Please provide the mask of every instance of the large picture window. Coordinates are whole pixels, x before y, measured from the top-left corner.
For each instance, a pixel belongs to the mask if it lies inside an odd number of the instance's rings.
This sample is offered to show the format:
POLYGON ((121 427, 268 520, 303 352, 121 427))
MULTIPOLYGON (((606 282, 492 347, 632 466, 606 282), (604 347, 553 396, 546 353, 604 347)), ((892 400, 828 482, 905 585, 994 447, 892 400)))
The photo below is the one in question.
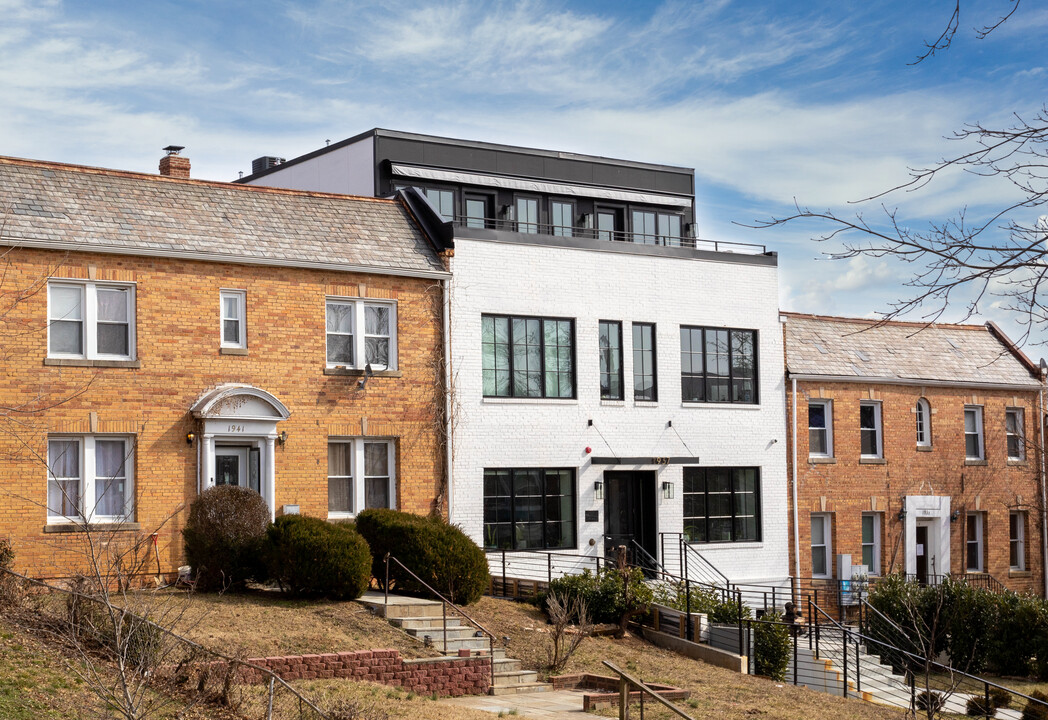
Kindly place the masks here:
POLYGON ((120 522, 133 518, 132 470, 133 466, 133 441, 130 437, 99 435, 52 437, 48 438, 48 464, 47 509, 49 522, 77 521, 94 522, 120 522))
POLYGON ((707 543, 757 541, 761 539, 760 513, 760 487, 759 468, 709 468, 685 467, 683 472, 684 500, 684 532, 688 541, 707 543))
POLYGON ((525 550, 574 548, 576 544, 576 506, 575 473, 570 469, 484 469, 484 547, 490 549, 525 550))
POLYGON ((691 402, 756 404, 758 400, 757 361, 757 331, 722 328, 693 327, 681 326, 680 331, 682 379, 682 402, 691 402))
POLYGON ((574 353, 574 321, 569 319, 483 315, 482 320, 482 368, 484 397, 570 398, 575 398, 574 353))
POLYGON ((366 438, 330 440, 328 446, 328 482, 329 518, 351 517, 364 508, 394 508, 394 441, 366 438))

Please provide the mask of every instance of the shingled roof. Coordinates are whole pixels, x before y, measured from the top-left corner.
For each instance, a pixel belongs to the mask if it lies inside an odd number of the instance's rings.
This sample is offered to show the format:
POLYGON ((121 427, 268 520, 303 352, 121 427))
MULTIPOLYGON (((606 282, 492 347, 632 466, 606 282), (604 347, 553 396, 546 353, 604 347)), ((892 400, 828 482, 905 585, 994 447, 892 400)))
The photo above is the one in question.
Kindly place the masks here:
POLYGON ((400 201, 285 190, 212 182, 0 157, 0 240, 5 244, 179 257, 191 259, 329 268, 437 277, 446 273, 436 253, 400 201))
POLYGON ((1039 369, 993 324, 977 325, 924 324, 904 322, 879 323, 869 320, 784 313, 787 368, 790 375, 841 380, 924 381, 937 384, 1038 386, 1039 369))

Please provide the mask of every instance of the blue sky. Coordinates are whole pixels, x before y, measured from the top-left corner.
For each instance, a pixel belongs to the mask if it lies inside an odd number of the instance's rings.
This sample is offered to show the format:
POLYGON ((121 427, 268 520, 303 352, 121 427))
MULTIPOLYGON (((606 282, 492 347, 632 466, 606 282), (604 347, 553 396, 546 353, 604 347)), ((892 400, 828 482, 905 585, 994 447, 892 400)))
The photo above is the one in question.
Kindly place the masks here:
MULTIPOLYGON (((869 316, 905 294, 910 269, 885 259, 826 260, 810 225, 754 231, 738 225, 788 212, 793 204, 877 216, 877 207, 847 204, 907 180, 906 167, 925 165, 956 150, 943 138, 966 122, 1006 123, 1012 111, 1031 114, 1048 98, 1048 8, 1027 0, 1014 18, 986 40, 976 41, 970 28, 994 22, 1009 0, 965 1, 957 40, 951 51, 914 66, 909 63, 941 32, 954 0, 855 2, 849 0, 664 2, 413 2, 157 0, 148 2, 0 0, 0 154, 154 172, 164 145, 185 145, 197 178, 230 180, 263 153, 290 158, 373 126, 695 167, 699 232, 704 238, 761 243, 780 253, 780 297, 785 310, 869 316)), ((917 193, 892 194, 886 201, 913 228, 966 208, 975 215, 1012 196, 1005 183, 950 174, 917 193)), ((1005 312, 991 298, 983 316, 1018 334, 1005 312)))

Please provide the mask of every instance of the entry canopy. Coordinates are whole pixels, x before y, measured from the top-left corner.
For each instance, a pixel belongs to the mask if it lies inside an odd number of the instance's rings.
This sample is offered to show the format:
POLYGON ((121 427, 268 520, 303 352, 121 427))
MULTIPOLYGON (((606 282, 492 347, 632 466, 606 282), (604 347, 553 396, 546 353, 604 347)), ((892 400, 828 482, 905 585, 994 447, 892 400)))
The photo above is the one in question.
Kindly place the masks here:
POLYGON ((291 415, 287 407, 269 392, 250 385, 227 383, 205 392, 191 407, 191 412, 195 418, 235 418, 243 420, 259 420, 275 422, 287 419, 291 415))

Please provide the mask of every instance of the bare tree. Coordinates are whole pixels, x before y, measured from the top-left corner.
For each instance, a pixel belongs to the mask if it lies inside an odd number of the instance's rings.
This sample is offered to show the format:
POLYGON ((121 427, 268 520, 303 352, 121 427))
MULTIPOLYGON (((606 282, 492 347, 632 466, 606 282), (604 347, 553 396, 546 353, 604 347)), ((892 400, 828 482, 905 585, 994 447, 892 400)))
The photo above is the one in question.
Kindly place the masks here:
MULTIPOLYGON (((797 221, 818 221, 829 228, 814 239, 838 246, 827 254, 834 258, 892 258, 912 265, 913 274, 907 284, 913 290, 882 313, 887 320, 917 310, 929 323, 938 320, 948 309, 961 309, 964 321, 979 313, 986 302, 1000 302, 1015 313, 1024 330, 1021 341, 1025 341, 1034 327, 1043 327, 1048 319, 1048 301, 1044 297, 1048 266, 1048 219, 1043 210, 1048 201, 1048 105, 1033 113, 1013 113, 1011 122, 1001 127, 976 122, 964 126, 948 137, 960 147, 957 153, 922 167, 910 168, 908 181, 857 202, 881 201, 880 209, 872 219, 861 213, 853 215, 795 205, 792 213, 754 223, 749 227, 774 227, 797 221), (959 170, 983 178, 988 182, 1003 181, 1011 185, 1013 199, 974 219, 965 208, 961 208, 951 217, 913 228, 886 199, 896 193, 917 191, 959 170)), ((958 0, 944 30, 915 61, 920 63, 949 48, 961 29, 962 3, 958 0)), ((976 38, 986 38, 1016 14, 1021 0, 1000 0, 1006 3, 1001 13, 972 30, 976 38)))
POLYGON ((552 590, 547 599, 547 610, 552 628, 551 644, 547 649, 547 668, 552 674, 561 671, 584 640, 592 631, 592 624, 585 600, 579 597, 567 599, 552 590), (568 632, 573 620, 577 621, 573 631, 568 632))

